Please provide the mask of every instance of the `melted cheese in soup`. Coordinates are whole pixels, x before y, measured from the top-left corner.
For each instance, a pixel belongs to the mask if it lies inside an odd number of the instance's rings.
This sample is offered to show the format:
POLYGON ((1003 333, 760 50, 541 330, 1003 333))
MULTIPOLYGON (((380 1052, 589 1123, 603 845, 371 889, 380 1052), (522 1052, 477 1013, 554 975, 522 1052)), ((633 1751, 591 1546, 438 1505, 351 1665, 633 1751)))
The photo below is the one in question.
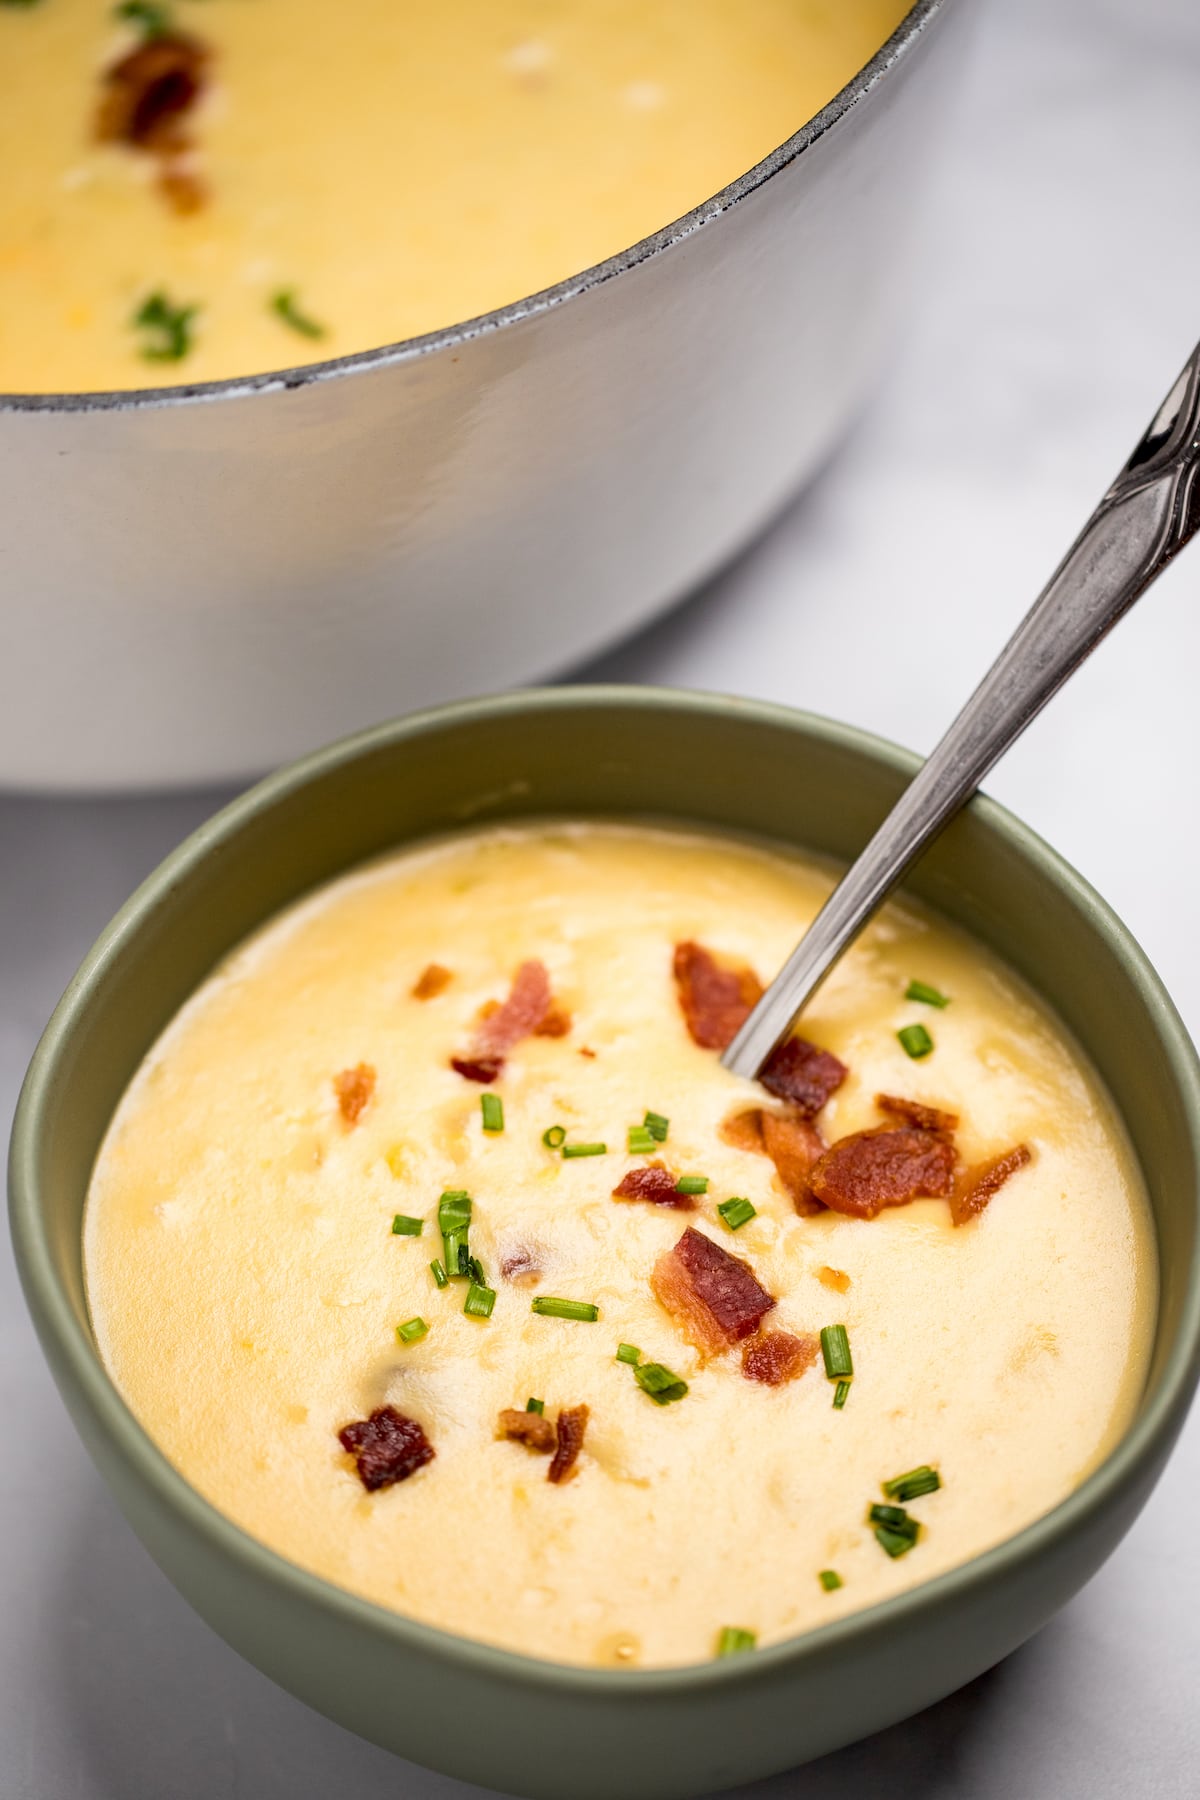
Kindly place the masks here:
POLYGON ((802 1216, 762 1149, 728 1142, 725 1124, 753 1108, 785 1118, 788 1104, 731 1075, 688 1033, 672 973, 675 945, 692 942, 768 977, 831 885, 824 867, 765 847, 662 830, 592 824, 496 829, 405 851, 329 886, 265 927, 206 982, 151 1051, 114 1118, 95 1171, 85 1222, 86 1275, 98 1344, 122 1395, 165 1454, 213 1504, 256 1538, 330 1581, 425 1622, 549 1659, 621 1666, 677 1664, 711 1657, 726 1626, 771 1643, 900 1592, 993 1546, 1063 1500, 1110 1449, 1131 1418, 1147 1363, 1157 1283, 1147 1204, 1118 1120, 1083 1056, 1042 1004, 976 943, 909 904, 890 906, 818 995, 803 1031, 849 1071, 815 1115, 827 1143, 883 1124, 879 1092, 958 1113, 954 1150, 966 1168, 1022 1143, 1032 1154, 972 1220, 956 1227, 946 1198, 921 1198, 868 1219, 829 1209, 802 1216), (691 1229, 776 1301, 761 1327, 799 1340, 807 1367, 780 1387, 746 1378, 743 1342, 704 1349, 654 1271, 691 1229), (396 1483, 369 1492, 338 1434, 390 1406, 435 1453, 396 1483), (542 964, 553 998, 540 1035, 519 1035, 486 1088, 451 1067, 503 1036, 515 972, 542 964), (468 1280, 437 1281, 439 1195, 470 1195, 469 1249, 491 1316, 466 1313, 468 1280), (547 1480, 550 1458, 501 1433, 534 1397, 553 1443, 560 1413, 589 1408, 582 1449, 567 1480, 547 1480), (890 1478, 928 1464, 941 1485, 904 1503, 912 1545, 891 1555, 867 1514, 890 1478), (624 1177, 657 1161, 696 1188, 690 1211, 612 1196, 624 1177), (840 1410, 815 1340, 829 1326, 845 1326, 854 1373, 840 1410), (659 1403, 637 1376, 657 1364, 687 1390, 659 1403), (649 1110, 670 1122, 649 1153, 626 1146, 649 1110), (533 1311, 547 1297, 598 1309, 594 1320, 533 1311), (914 1061, 896 1034, 919 1022, 934 1046, 914 1061), (941 1008, 905 997, 914 978, 950 1001, 941 1008), (483 1092, 502 1102, 502 1130, 484 1130, 483 1092), (737 1197, 755 1210, 735 1231, 720 1207, 737 1197), (554 1129, 604 1153, 565 1157, 554 1129))

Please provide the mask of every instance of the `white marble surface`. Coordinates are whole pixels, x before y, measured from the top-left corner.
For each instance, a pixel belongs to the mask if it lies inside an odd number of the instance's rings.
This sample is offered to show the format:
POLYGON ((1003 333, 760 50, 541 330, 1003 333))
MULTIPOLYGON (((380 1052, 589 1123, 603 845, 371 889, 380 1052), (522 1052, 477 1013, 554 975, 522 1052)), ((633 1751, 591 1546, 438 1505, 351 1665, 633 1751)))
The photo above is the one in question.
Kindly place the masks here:
MULTIPOLYGON (((922 306, 875 406, 823 478, 749 555, 699 598, 588 674, 735 689, 836 714, 928 749, 1131 445, 1200 329, 1200 9, 1195 0, 992 0, 931 213, 922 306)), ((313 1715, 244 1665, 179 1600, 122 1523, 64 1417, 32 1341, 6 1250, 0 1272, 0 1396, 7 1454, 0 1461, 0 1796, 17 1800, 461 1800, 476 1791, 393 1760, 313 1715)), ((955 1698, 880 1737, 753 1789, 756 1800, 867 1800, 882 1794, 959 1800, 1191 1800, 1200 1790, 1200 1716, 1194 1694, 1200 1646, 1200 1555, 1194 1525, 1200 1474, 1200 1414, 1143 1517, 1099 1578, 1035 1641, 955 1698)), ((1118 907, 1160 968, 1194 1032, 1200 1028, 1196 771, 1200 761, 1200 549, 1192 549, 1038 724, 988 785, 1062 849, 1118 907)), ((86 944, 143 873, 222 795, 88 802, 0 799, 0 1118, 7 1116, 36 1034, 86 944)))

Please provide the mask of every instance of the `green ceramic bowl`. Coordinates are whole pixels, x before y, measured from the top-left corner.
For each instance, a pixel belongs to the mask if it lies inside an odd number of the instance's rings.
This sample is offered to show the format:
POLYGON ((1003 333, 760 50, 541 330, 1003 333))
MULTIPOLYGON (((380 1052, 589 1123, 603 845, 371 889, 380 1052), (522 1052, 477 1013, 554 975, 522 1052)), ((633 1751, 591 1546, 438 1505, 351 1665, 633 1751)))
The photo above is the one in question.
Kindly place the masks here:
POLYGON ((921 862, 910 888, 998 952, 1043 994, 1091 1055, 1124 1117, 1150 1190, 1161 1262, 1161 1297, 1151 1371, 1138 1413, 1118 1449, 1066 1502, 1011 1540, 916 1590, 754 1655, 682 1669, 638 1672, 580 1670, 479 1646, 380 1609, 294 1567, 235 1528, 185 1483, 138 1427, 101 1366, 88 1322, 81 1268, 81 1214, 94 1156, 122 1090, 157 1034, 218 959, 281 907, 363 859, 426 834, 535 814, 640 814, 760 834, 847 860, 858 850, 914 771, 913 758, 839 725, 762 705, 676 692, 576 688, 512 695, 405 719, 331 748, 265 781, 197 832, 139 889, 89 954, 52 1019, 32 1064, 17 1112, 9 1169, 13 1227, 25 1290, 47 1357, 81 1435, 148 1550, 205 1619, 248 1659, 317 1709, 402 1756, 486 1785, 546 1800, 660 1800, 710 1791, 814 1757, 926 1706, 992 1665, 1038 1628, 1099 1567, 1144 1504, 1182 1424, 1200 1369, 1200 1071, 1189 1039, 1147 960, 1098 897, 1040 841, 991 801, 977 800, 921 862))

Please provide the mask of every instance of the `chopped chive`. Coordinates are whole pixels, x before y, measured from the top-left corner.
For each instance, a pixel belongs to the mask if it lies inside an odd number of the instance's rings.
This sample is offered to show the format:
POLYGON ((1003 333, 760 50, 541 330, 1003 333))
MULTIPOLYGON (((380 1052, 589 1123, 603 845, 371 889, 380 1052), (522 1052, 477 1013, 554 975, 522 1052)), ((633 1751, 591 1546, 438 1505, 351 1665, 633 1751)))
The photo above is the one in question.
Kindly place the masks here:
POLYGON ((396 1327, 396 1336, 401 1343, 408 1344, 418 1341, 426 1335, 429 1328, 424 1319, 418 1316, 396 1327))
POLYGON ((532 1397, 528 1397, 525 1409, 527 1413, 534 1413, 540 1415, 544 1415, 545 1403, 543 1399, 532 1397))
POLYGON ((408 1215, 396 1214, 393 1219, 391 1229, 391 1234, 409 1237, 418 1237, 422 1235, 424 1220, 408 1215))
POLYGON ((489 1287, 472 1279, 464 1302, 463 1311, 468 1316, 482 1318, 490 1318, 495 1304, 496 1292, 489 1287))
POLYGON ((669 1119, 663 1115, 653 1111, 648 1110, 645 1114, 643 1123, 644 1127, 657 1142, 665 1142, 668 1136, 669 1126, 669 1119))
POLYGON ((941 1486, 940 1474, 929 1465, 924 1465, 882 1483, 882 1490, 889 1499, 904 1503, 939 1490, 941 1486))
POLYGON ((909 983, 904 996, 909 1000, 942 1009, 950 1004, 950 998, 929 984, 914 979, 909 983))
POLYGON ((481 1096, 482 1130, 488 1133, 501 1133, 504 1129, 504 1110, 501 1096, 486 1091, 481 1096))
POLYGON ((137 26, 146 40, 167 35, 171 31, 172 21, 168 7, 153 0, 123 0, 113 8, 113 17, 137 26))
POLYGON ((656 1147, 656 1140, 645 1126, 634 1125, 629 1127, 627 1145, 629 1154, 645 1154, 653 1152, 656 1147))
POLYGON ((174 306, 160 289, 148 297, 133 315, 132 326, 149 334, 140 349, 143 359, 154 361, 180 361, 191 348, 191 324, 199 309, 196 305, 174 306))
POLYGON ((599 1156, 607 1153, 607 1145, 601 1142, 563 1143, 561 1153, 564 1159, 599 1156))
POLYGON ((464 1240, 458 1243, 457 1254, 457 1267, 451 1273, 464 1278, 472 1278, 472 1265, 476 1260, 470 1254, 467 1242, 464 1240))
POLYGON ((914 1547, 915 1538, 900 1535, 882 1526, 876 1526, 874 1530, 875 1538, 888 1555, 894 1559, 906 1553, 914 1547))
POLYGON ((747 1629, 727 1626, 721 1629, 716 1653, 718 1657, 725 1657, 753 1650, 756 1646, 756 1633, 747 1629))
POLYGON ((899 1536, 904 1536, 915 1542, 919 1527, 918 1521, 912 1518, 904 1508, 874 1502, 868 1509, 868 1522, 883 1527, 899 1536))
POLYGON ((659 1405, 665 1405, 683 1398, 689 1391, 687 1383, 663 1365, 656 1363, 640 1363, 634 1370, 635 1379, 644 1392, 659 1405))
POLYGON ((485 1270, 479 1258, 473 1255, 467 1255, 465 1272, 473 1284, 484 1288, 488 1285, 485 1270))
POLYGON ((922 1059, 934 1050, 934 1041, 924 1026, 918 1023, 901 1028, 896 1034, 907 1055, 914 1060, 922 1059))
POLYGON ((296 303, 295 289, 287 289, 276 292, 271 298, 270 305, 273 312, 295 332, 312 339, 317 339, 326 335, 326 328, 301 310, 296 303))
POLYGON ((716 1210, 730 1231, 735 1231, 751 1219, 756 1216, 757 1210, 747 1198, 733 1197, 719 1204, 716 1210))
POLYGON ((548 1149, 560 1149, 565 1142, 566 1134, 565 1128, 560 1125, 555 1125, 546 1129, 542 1135, 542 1142, 548 1149))
POLYGON ((826 1375, 830 1379, 850 1378, 853 1374, 853 1363, 846 1328, 841 1323, 822 1328, 820 1335, 821 1345, 826 1375))
POLYGON ((639 1364, 641 1357, 640 1349, 630 1344, 622 1342, 618 1346, 616 1353, 616 1360, 621 1363, 635 1365, 639 1364))
POLYGON ((429 1266, 436 1284, 439 1289, 445 1288, 449 1283, 449 1277, 440 1259, 434 1259, 429 1266))
POLYGON ((676 1183, 675 1191, 687 1195, 702 1195, 707 1193, 709 1182, 708 1177, 696 1175, 685 1175, 680 1177, 676 1183))
POLYGON ((840 1411, 844 1408, 851 1389, 851 1381, 846 1379, 839 1379, 836 1384, 833 1400, 833 1408, 840 1411))
POLYGON ((824 1591, 829 1592, 835 1591, 843 1586, 842 1578, 835 1570, 825 1569, 819 1572, 818 1579, 824 1591))
POLYGON ((452 1230, 465 1230, 471 1220, 473 1208, 471 1197, 466 1190, 445 1190, 440 1197, 438 1213, 439 1228, 443 1231, 452 1230))
POLYGON ((447 1275, 452 1280, 467 1272, 465 1262, 468 1255, 466 1234, 459 1232, 443 1232, 443 1260, 447 1275))
POLYGON ((531 1310, 538 1315, 582 1322, 595 1322, 599 1316, 599 1306, 592 1303, 547 1296, 536 1296, 531 1303, 531 1310))

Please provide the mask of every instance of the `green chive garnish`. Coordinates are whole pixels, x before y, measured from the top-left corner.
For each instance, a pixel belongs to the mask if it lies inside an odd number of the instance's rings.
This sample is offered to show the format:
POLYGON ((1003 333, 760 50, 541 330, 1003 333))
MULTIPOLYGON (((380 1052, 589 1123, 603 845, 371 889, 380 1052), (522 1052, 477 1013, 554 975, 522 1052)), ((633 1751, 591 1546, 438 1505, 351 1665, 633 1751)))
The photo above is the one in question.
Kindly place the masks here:
POLYGON ((645 1126, 634 1125, 629 1127, 627 1145, 629 1154, 645 1154, 652 1153, 656 1147, 656 1140, 645 1126))
POLYGON ((898 1030, 897 1037, 908 1056, 915 1060, 923 1059, 934 1050, 934 1041, 924 1026, 918 1023, 907 1026, 898 1030))
POLYGON ((676 1183, 675 1191, 687 1195, 702 1195, 707 1193, 709 1182, 707 1177, 696 1175, 685 1175, 680 1177, 676 1183))
POLYGON ((396 1327, 396 1336, 401 1343, 408 1344, 418 1341, 426 1335, 429 1328, 424 1319, 418 1316, 396 1327))
POLYGON ((504 1131, 504 1111, 502 1098, 494 1093, 486 1092, 481 1095, 482 1129, 488 1133, 499 1133, 504 1131))
POLYGON ((584 1143, 563 1143, 561 1153, 564 1159, 590 1157, 602 1155, 607 1153, 607 1145, 602 1142, 586 1142, 584 1143))
POLYGON ((527 1413, 534 1413, 540 1415, 544 1415, 545 1401, 539 1398, 529 1397, 527 1400, 525 1409, 527 1413))
POLYGON ((882 1488, 887 1498, 904 1503, 939 1490, 941 1486, 940 1474, 929 1465, 923 1465, 883 1483, 882 1488))
POLYGON ((918 1534, 919 1526, 918 1521, 912 1518, 904 1508, 880 1503, 873 1503, 868 1509, 868 1522, 883 1527, 899 1536, 907 1537, 911 1541, 915 1541, 918 1534))
POLYGON ((466 1261, 465 1272, 473 1284, 483 1287, 487 1286, 487 1277, 480 1259, 473 1255, 468 1255, 466 1261))
POLYGON ((149 296, 136 311, 132 321, 135 328, 148 334, 141 350, 143 359, 154 361, 180 361, 191 347, 191 324, 199 309, 194 305, 176 307, 170 301, 162 290, 149 296))
POLYGON ((756 1215, 756 1209, 748 1199, 735 1197, 718 1204, 717 1211, 727 1228, 731 1231, 737 1230, 756 1215))
POLYGON ((834 1409, 840 1410, 844 1408, 851 1389, 851 1381, 846 1379, 839 1379, 836 1385, 832 1404, 834 1409))
POLYGON ((146 40, 167 35, 173 26, 168 8, 154 0, 123 0, 113 8, 113 17, 138 26, 146 40))
POLYGON ((720 1631, 716 1655, 721 1658, 753 1650, 756 1646, 756 1633, 742 1628, 726 1626, 720 1631))
POLYGON ((466 1315, 485 1319, 491 1316, 496 1298, 496 1292, 487 1286, 472 1280, 464 1302, 463 1311, 466 1315))
POLYGON ((295 332, 311 339, 318 339, 326 335, 326 328, 301 310, 296 302, 295 289, 287 289, 276 292, 271 298, 270 305, 273 312, 295 332))
POLYGON ((546 1296, 536 1296, 531 1303, 531 1310, 537 1315, 584 1322, 595 1322, 599 1316, 599 1306, 593 1303, 546 1296))
POLYGON ((409 1215, 397 1214, 393 1218, 391 1230, 392 1234, 410 1237, 419 1237, 423 1231, 423 1220, 409 1215))
POLYGON ((909 983, 904 996, 909 1000, 942 1009, 950 1004, 950 998, 930 985, 914 979, 909 983))
POLYGON ((548 1128, 542 1135, 542 1142, 548 1148, 553 1150, 561 1148, 565 1142, 566 1134, 565 1128, 559 1125, 555 1125, 548 1128))
POLYGON ((914 1546, 915 1538, 901 1535, 891 1531, 882 1526, 876 1526, 874 1530, 875 1538, 888 1555, 894 1559, 908 1552, 914 1546))
POLYGON ((663 1365, 656 1363, 640 1363, 634 1370, 635 1379, 644 1392, 659 1405, 665 1405, 683 1398, 688 1394, 688 1384, 663 1365))
POLYGON ((819 1572, 818 1579, 824 1591, 831 1592, 841 1588, 843 1584, 842 1579, 838 1573, 831 1569, 826 1569, 819 1572))
POLYGON ((434 1259, 429 1266, 436 1284, 439 1289, 445 1288, 449 1283, 449 1277, 440 1259, 434 1259))
POLYGON ((657 1112, 646 1111, 643 1122, 644 1127, 657 1142, 661 1143, 667 1140, 669 1128, 669 1119, 657 1112))
POLYGON ((853 1363, 846 1330, 842 1323, 822 1328, 820 1335, 821 1345, 826 1375, 830 1379, 850 1378, 853 1374, 853 1363))
POLYGON ((472 1212, 472 1201, 466 1190, 445 1190, 441 1196, 438 1211, 438 1223, 443 1239, 443 1258, 445 1270, 450 1280, 467 1274, 467 1241, 472 1212))
POLYGON ((618 1346, 616 1354, 616 1360, 621 1363, 633 1365, 637 1365, 640 1361, 641 1355, 640 1349, 630 1344, 622 1342, 618 1346))

